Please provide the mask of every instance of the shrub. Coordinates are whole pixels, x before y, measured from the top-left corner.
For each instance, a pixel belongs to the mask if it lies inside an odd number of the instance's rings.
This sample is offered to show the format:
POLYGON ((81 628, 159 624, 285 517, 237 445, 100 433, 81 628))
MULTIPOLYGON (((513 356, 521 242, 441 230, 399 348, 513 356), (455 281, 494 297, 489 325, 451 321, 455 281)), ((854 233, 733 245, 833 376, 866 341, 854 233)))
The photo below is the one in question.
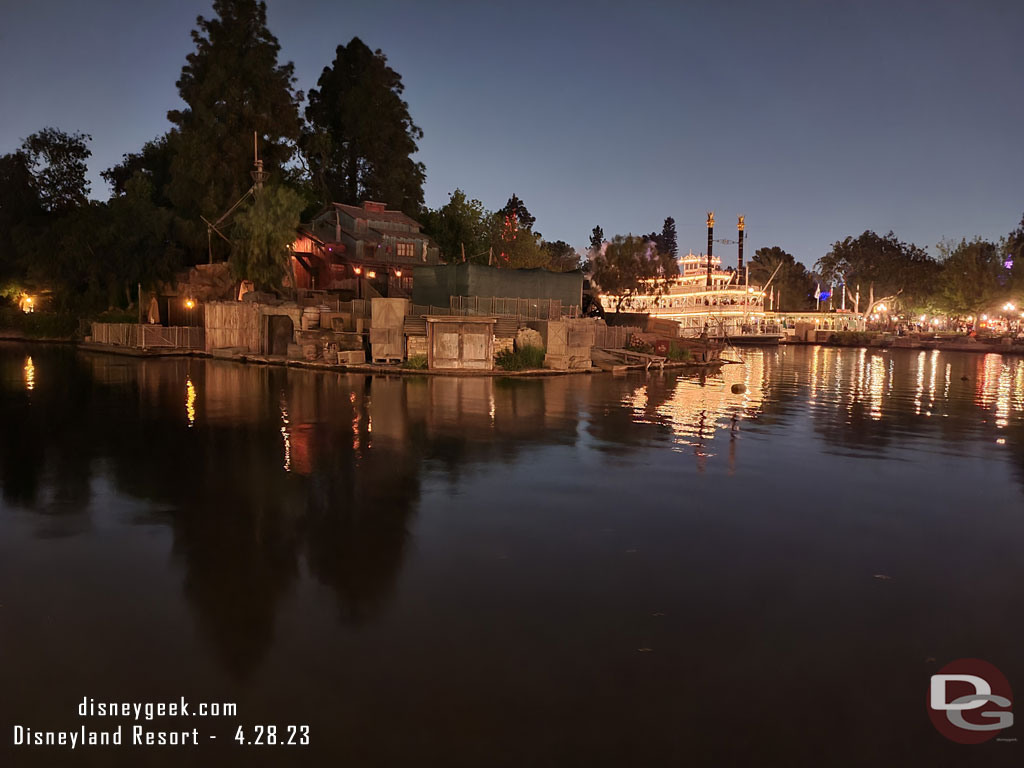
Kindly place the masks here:
POLYGON ((669 361, 678 362, 683 362, 691 360, 691 353, 689 349, 684 347, 681 347, 674 342, 672 342, 666 356, 669 361))
POLYGON ((17 309, 8 307, 0 311, 0 327, 19 330, 23 332, 26 337, 31 338, 67 339, 73 337, 78 327, 78 318, 69 314, 55 314, 43 312, 24 313, 17 309))
POLYGON ((426 355, 411 355, 405 362, 403 367, 416 370, 423 370, 427 368, 428 364, 428 359, 426 355))
POLYGON ((495 357, 495 363, 500 369, 513 371, 544 368, 545 349, 531 346, 525 346, 518 349, 501 351, 495 357))

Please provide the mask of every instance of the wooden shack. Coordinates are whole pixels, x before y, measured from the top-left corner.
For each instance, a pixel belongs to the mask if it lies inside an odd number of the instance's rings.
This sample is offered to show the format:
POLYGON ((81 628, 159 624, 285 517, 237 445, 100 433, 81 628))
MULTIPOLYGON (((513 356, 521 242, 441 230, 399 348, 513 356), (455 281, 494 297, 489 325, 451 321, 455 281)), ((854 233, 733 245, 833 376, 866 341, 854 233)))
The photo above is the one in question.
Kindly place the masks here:
POLYGON ((428 368, 446 370, 493 370, 494 329, 498 318, 489 317, 438 316, 429 316, 425 318, 427 329, 428 368))

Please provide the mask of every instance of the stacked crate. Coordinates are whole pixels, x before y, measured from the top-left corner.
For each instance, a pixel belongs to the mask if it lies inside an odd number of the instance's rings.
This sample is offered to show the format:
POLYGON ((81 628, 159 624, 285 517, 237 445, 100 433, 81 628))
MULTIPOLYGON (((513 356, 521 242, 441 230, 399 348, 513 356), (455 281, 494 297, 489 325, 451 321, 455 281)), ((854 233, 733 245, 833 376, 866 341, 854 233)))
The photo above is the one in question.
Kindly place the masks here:
POLYGON ((587 318, 541 321, 533 321, 527 324, 540 333, 545 346, 545 367, 557 370, 585 370, 591 368, 591 349, 594 345, 596 320, 587 318))
POLYGON ((370 342, 373 362, 402 362, 405 358, 404 331, 404 319, 409 309, 409 300, 400 298, 372 298, 371 306, 370 342))

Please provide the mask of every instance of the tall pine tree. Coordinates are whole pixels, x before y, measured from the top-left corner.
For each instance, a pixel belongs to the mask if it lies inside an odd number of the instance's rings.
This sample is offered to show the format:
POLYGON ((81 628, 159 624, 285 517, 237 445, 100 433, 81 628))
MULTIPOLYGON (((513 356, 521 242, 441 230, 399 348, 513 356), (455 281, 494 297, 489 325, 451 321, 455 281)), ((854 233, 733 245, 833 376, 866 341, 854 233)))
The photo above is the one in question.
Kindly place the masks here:
POLYGON ((272 177, 291 159, 301 129, 297 103, 303 95, 294 89, 293 63, 278 64, 279 43, 266 27, 266 3, 253 0, 214 0, 215 18, 198 17, 192 36, 197 49, 189 55, 176 86, 187 107, 167 113, 177 130, 170 134, 172 157, 167 195, 181 219, 180 235, 196 261, 206 252, 207 232, 201 216, 214 221, 235 203, 251 185, 254 154, 254 131, 258 137, 259 156, 272 177))
POLYGON ((413 122, 402 96, 404 88, 400 75, 388 66, 386 57, 381 50, 372 51, 358 38, 354 38, 345 46, 338 46, 334 62, 323 70, 315 89, 310 90, 306 116, 310 129, 303 138, 303 151, 323 203, 334 201, 356 205, 366 200, 382 202, 415 217, 421 214, 425 165, 412 159, 423 133, 413 122))

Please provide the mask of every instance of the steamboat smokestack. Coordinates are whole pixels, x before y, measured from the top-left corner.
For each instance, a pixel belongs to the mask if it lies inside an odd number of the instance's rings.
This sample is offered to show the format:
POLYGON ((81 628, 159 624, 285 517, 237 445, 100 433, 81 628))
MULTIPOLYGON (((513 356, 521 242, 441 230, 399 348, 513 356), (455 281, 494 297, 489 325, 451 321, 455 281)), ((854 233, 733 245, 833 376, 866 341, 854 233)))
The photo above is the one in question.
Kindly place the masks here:
POLYGON ((712 285, 712 263, 713 243, 714 211, 707 213, 707 231, 708 235, 707 248, 707 270, 706 285, 709 289, 712 285))
POLYGON ((739 215, 738 220, 738 283, 743 279, 744 265, 743 258, 744 236, 745 224, 743 215, 739 215))

